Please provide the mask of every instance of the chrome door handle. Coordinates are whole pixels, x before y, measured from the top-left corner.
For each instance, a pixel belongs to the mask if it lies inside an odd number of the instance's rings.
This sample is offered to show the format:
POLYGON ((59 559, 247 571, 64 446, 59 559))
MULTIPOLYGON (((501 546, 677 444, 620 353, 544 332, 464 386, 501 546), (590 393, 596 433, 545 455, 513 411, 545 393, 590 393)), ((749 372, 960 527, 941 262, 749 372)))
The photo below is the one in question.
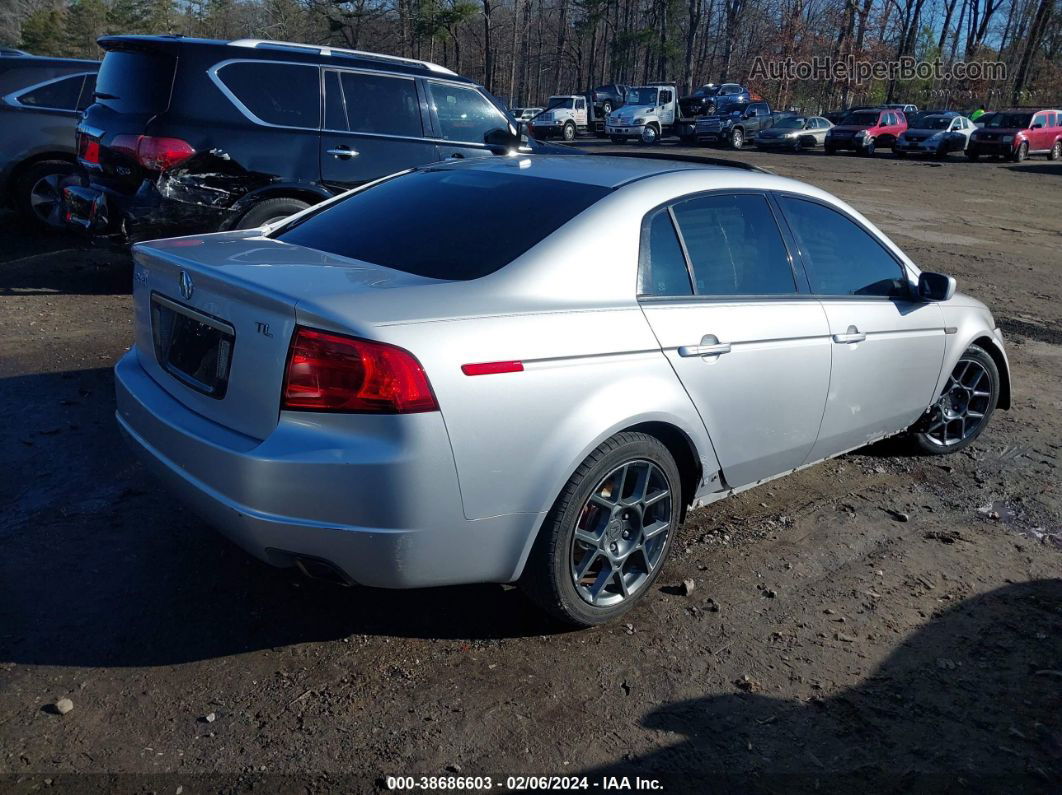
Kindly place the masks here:
POLYGON ((846 333, 840 334, 835 334, 831 337, 835 343, 855 343, 864 341, 866 338, 866 334, 859 331, 856 326, 850 325, 847 329, 846 333))
POLYGON ((327 153, 341 159, 348 159, 359 155, 359 152, 348 147, 340 146, 339 147, 327 150, 327 153))
POLYGON ((731 352, 731 343, 720 343, 718 339, 715 335, 703 335, 700 345, 682 346, 678 347, 678 354, 682 357, 688 357, 718 355, 731 352))

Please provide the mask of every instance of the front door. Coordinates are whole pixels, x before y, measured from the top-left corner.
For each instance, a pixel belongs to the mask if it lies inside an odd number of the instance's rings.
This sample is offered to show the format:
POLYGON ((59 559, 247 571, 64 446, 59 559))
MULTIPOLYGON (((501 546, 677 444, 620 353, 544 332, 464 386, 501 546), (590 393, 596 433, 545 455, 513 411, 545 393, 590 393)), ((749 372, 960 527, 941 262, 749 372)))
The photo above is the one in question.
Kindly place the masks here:
POLYGON ((484 142, 486 134, 494 130, 509 128, 509 120, 483 94, 471 87, 430 80, 425 83, 436 143, 437 160, 489 156, 493 154, 484 142))
POLYGON ((798 242, 812 292, 818 296, 828 319, 832 353, 830 387, 818 439, 808 459, 813 461, 860 446, 910 426, 931 403, 945 353, 944 315, 938 305, 921 301, 915 296, 905 268, 887 246, 851 217, 818 201, 781 195, 779 203, 798 242))
POLYGON ((432 162, 437 159, 434 141, 426 140, 422 105, 414 79, 367 72, 327 69, 324 73, 325 101, 325 122, 322 129, 320 162, 323 181, 335 188, 349 188, 400 171, 432 162))
POLYGON ((643 310, 662 348, 698 410, 711 437, 727 486, 737 487, 794 469, 806 459, 817 437, 829 380, 831 347, 825 315, 818 302, 798 292, 794 269, 766 196, 756 193, 710 193, 680 201, 649 216, 643 231, 640 295, 643 310))

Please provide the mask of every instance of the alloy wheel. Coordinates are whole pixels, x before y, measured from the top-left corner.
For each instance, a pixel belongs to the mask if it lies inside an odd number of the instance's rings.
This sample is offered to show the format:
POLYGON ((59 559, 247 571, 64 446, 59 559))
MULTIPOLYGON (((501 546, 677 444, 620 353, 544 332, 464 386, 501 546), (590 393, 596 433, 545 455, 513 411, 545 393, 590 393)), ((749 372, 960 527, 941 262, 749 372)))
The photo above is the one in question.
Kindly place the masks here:
POLYGON ((1049 159, 1058 161, 1056 160, 1062 159, 1062 141, 1056 141, 1049 155, 1049 159))
POLYGON ((991 376, 985 366, 977 360, 964 358, 960 360, 952 372, 936 404, 932 407, 923 432, 930 443, 944 447, 956 445, 978 432, 991 408, 992 391, 991 376))
POLYGON ((571 547, 570 574, 580 597, 589 604, 600 607, 615 605, 636 595, 661 563, 673 517, 672 489, 664 473, 656 464, 645 460, 635 460, 621 465, 604 477, 596 486, 580 512, 571 547))
POLYGON ((29 199, 30 209, 39 220, 51 226, 60 226, 62 210, 62 190, 65 182, 69 179, 68 174, 46 174, 35 182, 30 190, 29 199))

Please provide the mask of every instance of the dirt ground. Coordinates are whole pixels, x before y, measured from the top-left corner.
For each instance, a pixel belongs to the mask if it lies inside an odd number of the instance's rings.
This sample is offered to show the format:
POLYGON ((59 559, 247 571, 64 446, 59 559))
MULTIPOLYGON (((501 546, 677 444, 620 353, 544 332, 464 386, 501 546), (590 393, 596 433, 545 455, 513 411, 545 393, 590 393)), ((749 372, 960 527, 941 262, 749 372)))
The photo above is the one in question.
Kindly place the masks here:
POLYGON ((1013 411, 998 413, 978 444, 951 458, 910 458, 888 446, 841 458, 691 514, 656 590, 620 624, 574 633, 551 626, 510 586, 490 585, 411 592, 340 589, 266 567, 232 546, 156 486, 122 444, 113 419, 112 365, 131 343, 130 266, 123 253, 90 248, 73 238, 28 236, 10 215, 0 220, 0 789, 25 793, 50 787, 175 793, 225 790, 370 791, 386 786, 386 775, 491 776, 496 790, 512 775, 586 776, 589 790, 607 789, 613 775, 657 781, 669 791, 863 789, 874 791, 1061 791, 1062 773, 1062 166, 1039 158, 1024 164, 908 161, 747 152, 741 158, 833 191, 874 220, 924 267, 956 275, 961 289, 989 303, 1007 336, 1014 380, 1013 411), (64 716, 53 705, 63 697, 74 705, 64 716), (687 597, 678 586, 687 577, 697 584, 687 597))

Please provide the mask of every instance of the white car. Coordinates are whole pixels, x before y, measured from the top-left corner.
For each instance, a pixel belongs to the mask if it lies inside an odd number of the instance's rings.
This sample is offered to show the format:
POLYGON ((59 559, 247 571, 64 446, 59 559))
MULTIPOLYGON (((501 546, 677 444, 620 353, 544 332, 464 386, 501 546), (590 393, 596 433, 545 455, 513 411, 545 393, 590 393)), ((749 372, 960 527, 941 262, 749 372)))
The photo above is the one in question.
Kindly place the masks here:
POLYGON ((908 154, 932 154, 942 158, 954 151, 962 152, 966 150, 972 134, 978 127, 966 117, 949 114, 934 114, 919 120, 917 128, 909 128, 899 135, 894 145, 893 150, 897 157, 903 158, 908 154))

